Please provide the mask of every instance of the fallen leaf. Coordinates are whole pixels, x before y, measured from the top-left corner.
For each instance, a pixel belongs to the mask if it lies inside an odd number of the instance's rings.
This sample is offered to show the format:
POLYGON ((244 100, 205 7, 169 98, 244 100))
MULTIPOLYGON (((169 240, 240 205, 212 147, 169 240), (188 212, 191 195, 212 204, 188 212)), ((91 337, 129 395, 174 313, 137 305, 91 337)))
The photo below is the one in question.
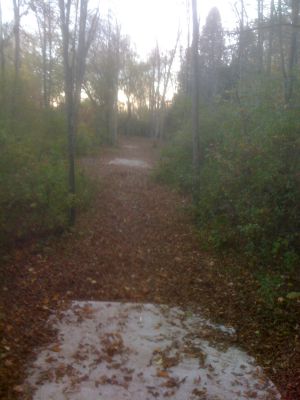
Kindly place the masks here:
POLYGON ((156 376, 157 375, 158 377, 165 378, 169 378, 169 374, 168 371, 164 370, 157 370, 156 376))

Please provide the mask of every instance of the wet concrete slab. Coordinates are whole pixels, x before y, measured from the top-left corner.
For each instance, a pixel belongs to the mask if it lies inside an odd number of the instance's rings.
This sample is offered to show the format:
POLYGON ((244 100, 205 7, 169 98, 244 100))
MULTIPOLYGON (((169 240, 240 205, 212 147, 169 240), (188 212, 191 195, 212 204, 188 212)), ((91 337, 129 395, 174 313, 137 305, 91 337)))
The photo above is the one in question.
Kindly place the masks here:
POLYGON ((109 302, 73 302, 70 308, 59 317, 53 317, 50 322, 58 331, 57 341, 38 352, 35 362, 28 370, 27 383, 34 392, 33 399, 38 400, 97 400, 121 400, 125 399, 138 400, 164 399, 193 400, 201 399, 218 400, 232 400, 255 399, 274 400, 281 397, 272 383, 264 374, 253 358, 233 345, 235 333, 232 328, 214 324, 191 312, 159 305, 109 302))
POLYGON ((122 147, 126 149, 133 150, 139 149, 138 148, 138 146, 136 145, 123 145, 122 147))
POLYGON ((142 160, 136 159, 135 159, 116 158, 108 162, 109 165, 113 165, 122 166, 140 168, 150 168, 150 165, 146 162, 142 160))

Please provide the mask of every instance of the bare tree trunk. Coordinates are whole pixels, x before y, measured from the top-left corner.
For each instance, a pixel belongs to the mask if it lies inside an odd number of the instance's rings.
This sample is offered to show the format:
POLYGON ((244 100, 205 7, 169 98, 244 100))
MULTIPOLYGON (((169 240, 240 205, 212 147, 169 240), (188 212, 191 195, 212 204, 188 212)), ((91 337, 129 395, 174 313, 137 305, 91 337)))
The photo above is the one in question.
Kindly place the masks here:
POLYGON ((15 75, 15 79, 17 82, 19 78, 20 64, 20 0, 13 0, 14 23, 14 40, 15 44, 14 51, 14 61, 15 75))
POLYGON ((258 66, 258 72, 262 72, 263 70, 263 34, 262 30, 263 20, 263 11, 264 5, 263 0, 258 0, 257 3, 257 8, 258 14, 257 18, 258 28, 258 60, 257 58, 258 66))
POLYGON ((51 5, 50 0, 48 0, 48 11, 49 15, 48 24, 48 33, 49 39, 48 37, 49 42, 48 47, 49 45, 48 51, 49 51, 48 80, 48 88, 49 100, 49 104, 50 106, 52 95, 52 84, 53 64, 53 52, 52 54, 53 46, 53 25, 51 11, 51 5))
POLYGON ((113 95, 113 114, 112 125, 111 130, 112 128, 112 137, 114 145, 117 141, 118 131, 118 94, 119 84, 120 62, 120 29, 118 26, 117 30, 116 45, 115 53, 114 74, 113 95))
POLYGON ((283 90, 285 103, 289 102, 288 101, 288 79, 286 69, 284 52, 283 43, 283 36, 282 27, 283 23, 282 14, 282 0, 278 0, 278 13, 279 17, 278 32, 279 44, 280 56, 281 70, 283 78, 283 90))
POLYGON ((4 46, 3 25, 2 14, 2 9, 1 0, 0 1, 0 59, 1 77, 1 83, 3 84, 5 77, 5 63, 4 46))
POLYGON ((20 54, 21 50, 20 41, 20 19, 21 21, 20 12, 20 0, 13 0, 14 25, 13 31, 14 37, 14 75, 13 88, 11 96, 11 125, 12 131, 15 131, 15 123, 16 121, 15 116, 17 113, 17 105, 20 92, 20 69, 21 59, 20 54))
POLYGON ((48 69, 47 54, 48 40, 47 36, 48 36, 47 28, 48 22, 47 24, 47 16, 46 3, 42 2, 39 8, 39 3, 36 7, 34 2, 32 6, 35 12, 38 29, 42 55, 42 74, 43 96, 43 104, 44 108, 48 108, 50 104, 50 95, 48 89, 48 69))
MULTIPOLYGON (((74 94, 74 69, 72 65, 70 65, 70 46, 71 42, 70 27, 71 0, 67 0, 66 6, 64 0, 59 0, 60 15, 63 46, 64 81, 65 85, 65 99, 67 119, 68 145, 69 167, 69 177, 68 181, 69 185, 69 192, 73 198, 76 192, 75 175, 75 117, 74 113, 75 109, 74 94)), ((74 205, 72 203, 69 210, 69 221, 72 226, 75 223, 76 213, 74 205)))
POLYGON ((156 68, 154 63, 152 66, 151 84, 150 87, 151 88, 149 98, 150 119, 149 123, 150 125, 150 137, 154 138, 154 134, 155 112, 155 68, 156 68))
POLYGON ((117 140, 117 112, 118 114, 117 107, 117 101, 115 95, 115 93, 113 93, 112 104, 112 112, 110 118, 110 129, 112 141, 113 144, 116 144, 117 140))
POLYGON ((43 91, 44 103, 44 107, 47 108, 49 107, 49 100, 47 72, 47 37, 46 20, 45 22, 46 14, 45 5, 43 5, 44 20, 43 29, 43 37, 42 44, 43 42, 42 50, 43 70, 43 91))
MULTIPOLYGON (((65 88, 65 98, 67 118, 68 142, 69 164, 69 192, 73 198, 76 192, 75 171, 75 143, 78 119, 78 111, 80 103, 81 93, 85 70, 87 54, 94 35, 98 20, 98 15, 95 14, 91 22, 91 27, 87 33, 87 16, 88 0, 77 0, 75 7, 75 22, 73 27, 71 27, 71 16, 72 0, 58 0, 60 15, 63 49, 64 78, 65 88)), ((76 211, 73 201, 69 211, 69 221, 72 226, 75 222, 76 211)))
POLYGON ((186 59, 185 78, 184 86, 184 90, 187 96, 191 96, 190 89, 190 73, 189 69, 190 61, 190 36, 191 32, 190 25, 190 15, 191 17, 190 10, 190 0, 186 0, 186 8, 187 14, 186 19, 187 17, 187 44, 186 59))
POLYGON ((6 81, 5 77, 6 73, 5 59, 4 46, 4 37, 3 30, 2 11, 1 0, 0 1, 0 82, 1 88, 0 99, 2 102, 5 98, 5 91, 6 85, 5 81, 6 81))
POLYGON ((158 137, 159 133, 159 115, 160 95, 160 87, 162 74, 161 65, 161 57, 159 47, 157 42, 156 51, 156 58, 155 63, 156 67, 157 75, 156 85, 154 93, 154 124, 153 131, 154 137, 154 142, 156 142, 156 138, 158 137))
POLYGON ((268 45, 268 49, 267 68, 267 73, 269 76, 271 75, 272 67, 273 44, 274 36, 274 27, 273 29, 274 21, 275 5, 275 1, 273 0, 271 0, 270 9, 270 27, 268 45))
POLYGON ((130 132, 129 133, 130 128, 131 114, 132 114, 131 111, 131 103, 130 98, 131 97, 127 96, 127 108, 126 125, 126 135, 128 136, 130 132))
POLYGON ((240 21, 239 22, 239 32, 238 49, 237 70, 238 79, 241 80, 242 78, 243 66, 244 46, 244 37, 245 19, 245 15, 244 0, 240 0, 240 8, 241 6, 240 13, 237 9, 237 12, 239 16, 240 21))
POLYGON ((193 26, 192 56, 192 127, 193 149, 193 165, 196 170, 199 167, 200 161, 199 134, 199 57, 198 53, 199 35, 199 26, 197 10, 197 0, 192 0, 193 26))
POLYGON ((160 140, 163 136, 164 132, 165 112, 165 100, 168 87, 171 76, 171 72, 177 49, 180 37, 180 33, 178 29, 177 39, 176 40, 175 46, 171 54, 171 56, 169 62, 167 73, 164 81, 164 85, 162 97, 160 101, 159 110, 159 122, 158 135, 157 139, 160 140))
POLYGON ((298 35, 299 13, 300 0, 292 0, 292 33, 291 40, 289 57, 288 66, 288 72, 287 99, 287 103, 290 103, 292 99, 295 80, 296 79, 295 72, 295 68, 297 63, 298 41, 297 39, 298 35))

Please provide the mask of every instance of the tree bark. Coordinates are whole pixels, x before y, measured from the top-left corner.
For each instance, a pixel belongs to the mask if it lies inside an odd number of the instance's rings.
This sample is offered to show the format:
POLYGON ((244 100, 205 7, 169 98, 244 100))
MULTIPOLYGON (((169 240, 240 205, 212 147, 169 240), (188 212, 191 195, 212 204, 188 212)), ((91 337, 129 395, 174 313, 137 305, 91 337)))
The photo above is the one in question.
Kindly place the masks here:
POLYGON ((20 54, 21 50, 20 41, 20 19, 21 21, 20 12, 20 0, 13 0, 14 25, 13 31, 14 39, 14 70, 13 87, 11 97, 11 126, 13 133, 15 130, 15 116, 17 113, 17 106, 19 98, 20 90, 20 70, 21 58, 20 54))
POLYGON ((194 169, 198 169, 200 162, 199 134, 199 56, 198 52, 199 36, 199 26, 197 10, 197 0, 192 0, 193 26, 192 56, 192 120, 192 128, 193 150, 193 165, 194 169))
POLYGON ((0 60, 1 80, 2 92, 4 91, 5 75, 5 62, 4 45, 3 26, 2 13, 2 9, 1 0, 0 1, 0 60))
POLYGON ((14 30, 13 28, 14 35, 14 40, 15 44, 14 51, 14 61, 15 75, 15 79, 17 82, 19 78, 20 64, 20 0, 13 0, 14 23, 14 30))
POLYGON ((171 76, 171 72, 177 49, 180 37, 180 33, 178 30, 178 33, 175 45, 173 50, 172 51, 168 66, 166 77, 165 76, 164 82, 163 93, 160 102, 158 119, 159 117, 158 136, 155 138, 159 140, 164 136, 165 114, 166 105, 165 103, 166 95, 169 84, 169 83, 171 76))
POLYGON ((273 0, 271 0, 270 9, 270 28, 268 42, 268 47, 267 66, 267 73, 270 77, 272 70, 272 62, 273 50, 274 30, 273 26, 275 9, 275 1, 273 0))
POLYGON ((264 5, 263 0, 258 0, 257 3, 257 9, 258 13, 257 17, 258 29, 257 36, 258 34, 258 71, 259 73, 263 71, 263 57, 264 53, 263 48, 263 35, 262 31, 263 19, 263 11, 264 5))
POLYGON ((279 45, 280 57, 281 71, 283 79, 283 90, 285 103, 289 102, 288 101, 288 80, 286 68, 285 58, 284 53, 283 42, 282 21, 283 23, 282 14, 282 0, 278 0, 278 14, 279 18, 278 31, 279 45))
POLYGON ((72 226, 75 222, 76 212, 73 200, 76 193, 75 170, 75 144, 77 129, 79 104, 80 106, 81 90, 85 71, 87 54, 94 35, 98 20, 98 16, 96 13, 91 21, 91 27, 87 32, 87 16, 88 0, 77 0, 74 11, 75 17, 74 27, 71 27, 71 16, 72 0, 58 0, 60 15, 62 37, 63 51, 64 78, 65 88, 65 99, 67 118, 68 142, 69 168, 69 192, 72 198, 69 214, 69 221, 72 226))
POLYGON ((52 56, 50 51, 52 36, 51 14, 50 16, 51 11, 49 3, 44 2, 37 2, 37 4, 33 3, 32 7, 35 13, 37 23, 42 55, 42 74, 43 96, 43 105, 45 109, 49 108, 50 104, 50 99, 51 95, 49 82, 51 73, 50 69, 51 61, 50 57, 52 56), (49 58, 48 60, 47 52, 49 49, 49 58))
POLYGON ((299 14, 299 10, 300 0, 292 0, 292 34, 291 39, 289 56, 288 65, 288 70, 287 93, 287 103, 290 103, 292 100, 294 85, 296 77, 295 74, 295 68, 297 63, 298 43, 298 32, 299 14))

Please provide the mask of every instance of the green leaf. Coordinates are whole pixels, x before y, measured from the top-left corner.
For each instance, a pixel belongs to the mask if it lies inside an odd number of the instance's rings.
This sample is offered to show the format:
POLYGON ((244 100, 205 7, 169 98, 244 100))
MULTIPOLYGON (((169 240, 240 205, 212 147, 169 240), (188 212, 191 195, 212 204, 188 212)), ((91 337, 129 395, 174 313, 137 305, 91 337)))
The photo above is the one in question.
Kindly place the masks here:
POLYGON ((296 299, 300 299, 300 292, 291 292, 289 293, 288 293, 286 297, 288 297, 286 298, 292 300, 296 299))

